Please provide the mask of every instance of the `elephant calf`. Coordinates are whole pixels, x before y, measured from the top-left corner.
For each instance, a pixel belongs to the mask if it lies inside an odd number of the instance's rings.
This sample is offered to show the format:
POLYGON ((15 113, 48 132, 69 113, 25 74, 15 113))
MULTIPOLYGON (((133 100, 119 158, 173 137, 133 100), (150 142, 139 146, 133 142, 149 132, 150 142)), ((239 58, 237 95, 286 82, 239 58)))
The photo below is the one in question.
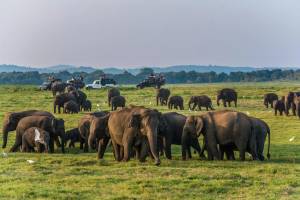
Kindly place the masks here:
POLYGON ((120 92, 119 89, 115 88, 112 88, 108 90, 108 105, 111 106, 111 98, 115 96, 120 96, 120 92))
POLYGON ((195 110, 196 106, 197 106, 200 111, 201 109, 201 107, 205 107, 208 112, 208 109, 214 110, 212 106, 212 102, 210 98, 206 95, 202 95, 200 96, 192 96, 189 101, 189 109, 191 110, 195 110), (193 104, 193 105, 191 108, 191 104, 193 104))
POLYGON ((169 109, 173 109, 173 107, 176 109, 184 110, 184 105, 183 107, 184 102, 183 98, 180 96, 171 96, 168 101, 168 107, 169 109))
POLYGON ((66 131, 65 143, 66 145, 69 140, 70 140, 69 147, 70 149, 71 147, 75 148, 75 144, 76 142, 80 142, 80 147, 82 147, 83 149, 84 139, 80 136, 79 129, 77 128, 73 128, 73 129, 66 131))
POLYGON ((282 100, 277 100, 273 101, 273 107, 275 112, 275 116, 277 116, 277 114, 278 110, 281 117, 283 114, 284 111, 285 113, 285 98, 284 96, 280 99, 282 100))
POLYGON ((64 113, 72 114, 80 112, 79 111, 79 106, 76 102, 71 100, 72 101, 69 101, 65 103, 64 104, 64 113))
POLYGON ((26 130, 22 137, 22 152, 30 152, 35 151, 34 148, 38 149, 37 150, 37 152, 41 153, 43 152, 48 153, 49 146, 50 140, 50 134, 46 131, 40 128, 36 127, 32 127, 27 129, 26 130))
POLYGON ((91 111, 92 109, 92 104, 90 100, 85 100, 82 105, 81 108, 81 110, 86 111, 91 111))
POLYGON ((125 99, 123 96, 115 96, 111 98, 111 109, 112 111, 117 109, 117 107, 125 107, 126 100, 125 99))

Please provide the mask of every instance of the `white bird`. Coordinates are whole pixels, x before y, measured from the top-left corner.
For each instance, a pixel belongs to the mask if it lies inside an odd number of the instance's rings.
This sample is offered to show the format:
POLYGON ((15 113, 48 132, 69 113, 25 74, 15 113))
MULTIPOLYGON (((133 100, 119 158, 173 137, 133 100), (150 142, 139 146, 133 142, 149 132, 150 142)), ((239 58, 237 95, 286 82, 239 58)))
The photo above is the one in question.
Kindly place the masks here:
POLYGON ((5 157, 9 156, 8 155, 7 153, 3 152, 2 151, 2 156, 5 157))
POLYGON ((97 108, 98 107, 101 105, 97 104, 97 108))
POLYGON ((295 136, 294 136, 288 140, 291 142, 295 139, 295 136))
POLYGON ((30 164, 32 164, 36 161, 31 160, 27 160, 27 162, 30 164))

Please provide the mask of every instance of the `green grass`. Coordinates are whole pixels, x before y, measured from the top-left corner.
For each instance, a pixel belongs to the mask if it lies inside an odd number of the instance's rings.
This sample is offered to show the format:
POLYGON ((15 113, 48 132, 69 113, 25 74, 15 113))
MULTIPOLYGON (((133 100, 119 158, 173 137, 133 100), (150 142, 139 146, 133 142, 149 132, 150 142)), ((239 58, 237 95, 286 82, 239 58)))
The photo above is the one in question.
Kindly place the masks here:
MULTIPOLYGON (((110 147, 106 152, 104 160, 96 160, 96 152, 82 153, 77 144, 77 149, 68 149, 65 155, 59 153, 51 154, 21 153, 9 153, 7 158, 0 155, 0 199, 300 199, 300 120, 296 117, 279 116, 275 117, 272 110, 264 108, 262 98, 263 94, 267 92, 275 92, 279 95, 283 95, 290 91, 298 90, 300 84, 296 83, 277 82, 273 83, 267 83, 217 84, 167 85, 173 95, 182 95, 186 103, 191 95, 207 94, 213 99, 214 107, 218 109, 215 103, 215 95, 217 90, 223 87, 233 87, 238 91, 239 97, 237 110, 250 113, 249 115, 258 117, 266 121, 271 126, 271 160, 262 162, 248 160, 244 162, 236 161, 200 161, 195 154, 192 160, 181 162, 180 147, 173 146, 173 153, 174 159, 170 161, 162 157, 162 164, 158 167, 154 166, 153 162, 149 157, 146 163, 140 163, 136 160, 132 160, 126 163, 114 161, 110 147), (32 164, 27 163, 27 159, 36 161, 32 164), (295 135, 295 140, 290 143, 289 139, 295 135)), ((0 121, 2 121, 4 113, 10 111, 18 111, 30 109, 40 109, 52 112, 52 93, 39 91, 33 86, 0 86, 0 121)), ((120 92, 126 97, 128 104, 133 104, 156 108, 163 112, 168 112, 167 107, 155 106, 155 92, 153 88, 138 90, 132 87, 123 87, 120 92)), ((88 97, 93 103, 93 111, 97 110, 96 103, 101 110, 108 110, 106 94, 107 90, 86 91, 88 97)), ((66 130, 77 126, 78 119, 85 113, 80 114, 70 115, 61 114, 56 116, 66 120, 66 130)), ((15 136, 13 132, 9 134, 9 143, 3 151, 7 152, 8 148, 12 146, 15 136)), ((186 109, 178 112, 188 115, 205 112, 190 112, 186 109)))

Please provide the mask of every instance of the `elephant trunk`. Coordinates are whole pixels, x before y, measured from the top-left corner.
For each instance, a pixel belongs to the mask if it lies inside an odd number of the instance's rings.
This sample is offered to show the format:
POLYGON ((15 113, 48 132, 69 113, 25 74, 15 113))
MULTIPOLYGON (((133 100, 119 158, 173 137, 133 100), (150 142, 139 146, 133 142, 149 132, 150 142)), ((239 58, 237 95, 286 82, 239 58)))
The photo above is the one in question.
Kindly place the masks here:
POLYGON ((88 139, 88 144, 91 149, 95 149, 96 148, 95 145, 94 140, 95 142, 95 134, 92 132, 90 132, 88 139))
POLYGON ((148 139, 151 152, 155 160, 155 165, 160 165, 160 161, 159 156, 157 150, 157 131, 151 131, 151 132, 147 134, 147 137, 148 139))
POLYGON ((267 131, 268 135, 268 147, 267 158, 270 159, 270 130, 269 127, 267 131))
POLYGON ((221 98, 218 96, 217 97, 217 106, 221 105, 219 103, 219 102, 221 98))
POLYGON ((8 132, 4 126, 3 128, 3 133, 2 131, 3 135, 3 141, 2 148, 6 148, 8 136, 8 132))

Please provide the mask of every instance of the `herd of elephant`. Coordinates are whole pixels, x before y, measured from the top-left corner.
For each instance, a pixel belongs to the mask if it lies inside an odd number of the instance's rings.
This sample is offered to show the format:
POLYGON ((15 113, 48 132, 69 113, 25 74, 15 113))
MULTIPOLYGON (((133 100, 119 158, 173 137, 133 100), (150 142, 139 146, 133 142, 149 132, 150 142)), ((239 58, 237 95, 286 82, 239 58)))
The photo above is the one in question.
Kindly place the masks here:
POLYGON ((274 109, 275 117, 279 111, 280 116, 281 114, 282 116, 284 112, 285 113, 287 117, 289 114, 289 110, 291 109, 294 116, 296 116, 297 115, 300 119, 300 92, 288 92, 288 94, 284 96, 283 96, 279 99, 278 95, 274 93, 268 93, 264 95, 264 104, 268 109, 269 105, 274 109))
MULTIPOLYGON (((6 113, 3 124, 3 143, 2 147, 6 148, 8 136, 8 132, 16 130, 16 137, 15 142, 9 151, 14 152, 20 150, 24 152, 30 152, 34 151, 41 152, 54 152, 54 142, 64 153, 66 144, 70 139, 69 148, 74 147, 76 142, 80 142, 80 149, 87 153, 91 149, 96 149, 98 159, 103 159, 108 144, 112 144, 115 160, 120 161, 128 161, 134 157, 143 163, 149 155, 154 160, 156 165, 160 164, 160 156, 164 155, 168 159, 172 159, 171 144, 181 145, 182 157, 183 161, 192 157, 191 148, 197 153, 200 159, 219 160, 223 160, 225 155, 228 160, 235 160, 234 151, 238 151, 240 160, 245 160, 245 153, 248 152, 254 160, 264 160, 263 154, 265 141, 268 135, 268 148, 267 157, 270 158, 270 129, 265 121, 249 116, 241 112, 227 110, 217 111, 210 111, 200 115, 187 116, 174 112, 162 113, 155 109, 132 105, 125 107, 125 98, 121 96, 119 90, 115 89, 111 89, 108 93, 108 101, 109 105, 113 104, 111 112, 106 111, 102 111, 85 114, 79 121, 77 127, 65 132, 65 123, 63 119, 59 119, 49 112, 45 111, 34 110, 6 113), (198 138, 203 134, 203 143, 201 148, 198 138), (119 110, 115 107, 122 107, 119 110)), ((162 88, 157 91, 157 104, 168 105, 181 108, 181 101, 178 101, 178 96, 169 97, 171 92, 166 89, 162 88)), ((217 103, 222 100, 225 107, 232 102, 237 103, 237 93, 231 89, 224 89, 218 92, 217 103)), ((190 109, 205 107, 213 110, 209 97, 205 96, 195 96, 190 99, 189 105, 190 109)), ((62 95, 80 97, 81 90, 68 89, 68 93, 63 93, 56 96, 54 102, 57 102, 58 96, 62 95)), ((79 102, 77 98, 74 102, 79 102)))

